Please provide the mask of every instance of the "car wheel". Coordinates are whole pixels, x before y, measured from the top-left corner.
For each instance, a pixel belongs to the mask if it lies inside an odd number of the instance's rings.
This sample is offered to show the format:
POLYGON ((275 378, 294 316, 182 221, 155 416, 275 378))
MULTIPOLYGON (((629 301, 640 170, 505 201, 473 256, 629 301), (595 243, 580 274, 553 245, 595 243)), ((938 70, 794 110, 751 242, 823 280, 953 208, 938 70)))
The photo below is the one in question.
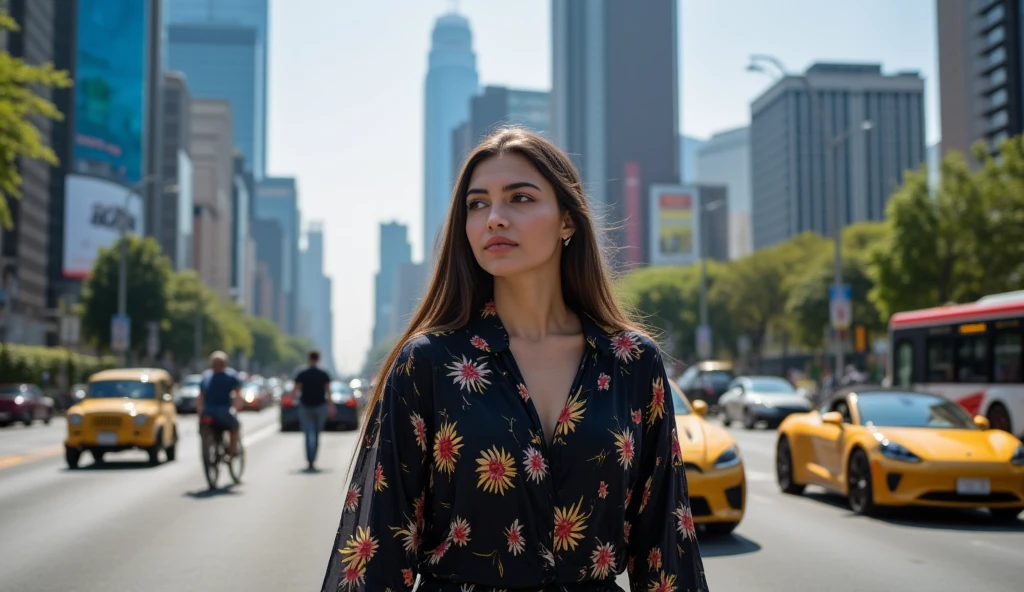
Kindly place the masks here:
POLYGON ((995 521, 1002 524, 1012 524, 1016 522, 1021 512, 1024 511, 1024 508, 1020 507, 1014 508, 990 508, 989 511, 992 518, 995 521))
POLYGON ((850 506, 855 513, 868 516, 876 513, 876 506, 873 499, 873 487, 870 463, 866 453, 860 449, 856 449, 850 457, 847 470, 848 497, 850 506))
POLYGON ((53 416, 53 412, 54 411, 50 410, 44 419, 44 425, 50 425, 53 416))
POLYGON ((160 462, 159 454, 162 448, 163 435, 161 430, 157 432, 155 443, 150 447, 147 450, 149 457, 148 461, 150 466, 157 466, 160 462))
POLYGON ((738 525, 738 522, 724 522, 720 523, 710 523, 705 525, 705 532, 709 535, 719 537, 726 536, 732 533, 738 525))
POLYGON ((732 421, 727 407, 723 407, 721 414, 722 416, 722 422, 724 427, 730 427, 732 421))
POLYGON ((750 430, 754 430, 757 420, 756 416, 747 408, 744 412, 743 425, 745 429, 750 430))
POLYGON ((104 464, 104 460, 105 452, 98 450, 90 450, 91 454, 93 458, 95 464, 99 465, 104 464))
POLYGON ((167 447, 165 451, 166 459, 169 462, 175 461, 176 457, 177 434, 175 428, 174 432, 174 436, 171 444, 167 447))
POLYGON ((779 442, 776 457, 776 474, 779 487, 785 493, 793 495, 801 495, 805 489, 804 485, 796 483, 793 477, 793 462, 790 444, 787 437, 782 437, 779 442))
POLYGON ((81 451, 77 449, 71 448, 66 448, 65 455, 66 459, 69 469, 78 469, 81 455, 81 451))
POLYGON ((994 403, 989 408, 987 414, 987 418, 992 429, 997 429, 1005 431, 1012 434, 1012 427, 1010 417, 1006 408, 1000 403, 994 403))
POLYGON ((23 420, 23 424, 27 427, 31 427, 33 423, 33 419, 31 414, 27 414, 23 420))

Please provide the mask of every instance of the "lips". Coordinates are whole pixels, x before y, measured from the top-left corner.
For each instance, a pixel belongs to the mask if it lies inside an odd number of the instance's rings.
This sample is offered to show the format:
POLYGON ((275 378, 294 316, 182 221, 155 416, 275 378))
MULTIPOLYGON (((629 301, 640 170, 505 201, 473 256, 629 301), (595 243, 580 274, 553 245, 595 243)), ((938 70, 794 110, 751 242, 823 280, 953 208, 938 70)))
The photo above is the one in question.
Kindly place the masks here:
POLYGON ((486 242, 484 249, 489 250, 493 248, 508 248, 518 246, 518 243, 503 237, 494 237, 486 242))

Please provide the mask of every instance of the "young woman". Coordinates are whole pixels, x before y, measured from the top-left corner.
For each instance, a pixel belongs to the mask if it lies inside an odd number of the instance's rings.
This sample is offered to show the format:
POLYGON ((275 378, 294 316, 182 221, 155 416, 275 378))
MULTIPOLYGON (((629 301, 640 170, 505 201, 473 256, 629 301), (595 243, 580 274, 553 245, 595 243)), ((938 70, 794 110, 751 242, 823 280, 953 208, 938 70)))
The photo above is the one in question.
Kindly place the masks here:
POLYGON ((549 142, 532 133, 515 128, 501 130, 482 142, 467 159, 456 185, 432 281, 399 346, 386 358, 359 448, 322 591, 409 591, 419 575, 421 592, 446 592, 511 590, 620 592, 615 576, 628 569, 632 590, 678 591, 708 590, 689 506, 686 480, 664 366, 656 344, 631 322, 616 303, 580 179, 568 158, 549 142))

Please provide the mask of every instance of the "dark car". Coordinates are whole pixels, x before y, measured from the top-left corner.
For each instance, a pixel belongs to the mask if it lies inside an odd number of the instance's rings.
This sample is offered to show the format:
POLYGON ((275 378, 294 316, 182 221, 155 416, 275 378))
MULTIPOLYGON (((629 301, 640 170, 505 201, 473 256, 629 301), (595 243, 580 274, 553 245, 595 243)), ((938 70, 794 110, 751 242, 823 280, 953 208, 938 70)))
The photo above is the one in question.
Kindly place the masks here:
POLYGON ((771 427, 778 426, 788 416, 795 413, 805 413, 811 410, 810 401, 788 381, 782 378, 770 376, 742 376, 733 381, 727 393, 721 397, 719 402, 723 411, 723 424, 727 427, 733 422, 742 422, 745 428, 752 429, 760 422, 765 422, 771 427))
POLYGON ((39 387, 34 385, 21 383, 0 385, 0 425, 6 426, 13 422, 22 422, 28 427, 37 419, 49 424, 54 414, 54 402, 51 398, 44 395, 39 387))
POLYGON ((700 400, 705 402, 712 413, 718 413, 718 402, 721 396, 728 390, 729 386, 736 377, 733 368, 733 363, 726 361, 703 361, 689 367, 682 375, 677 382, 679 386, 691 401, 700 400))
MULTIPOLYGON (((335 416, 327 420, 325 429, 337 431, 342 430, 354 430, 359 428, 359 412, 356 398, 350 388, 340 381, 332 381, 330 385, 331 398, 335 405, 335 416)), ((281 431, 295 431, 300 429, 299 410, 299 401, 289 390, 281 397, 280 410, 280 419, 281 431)))

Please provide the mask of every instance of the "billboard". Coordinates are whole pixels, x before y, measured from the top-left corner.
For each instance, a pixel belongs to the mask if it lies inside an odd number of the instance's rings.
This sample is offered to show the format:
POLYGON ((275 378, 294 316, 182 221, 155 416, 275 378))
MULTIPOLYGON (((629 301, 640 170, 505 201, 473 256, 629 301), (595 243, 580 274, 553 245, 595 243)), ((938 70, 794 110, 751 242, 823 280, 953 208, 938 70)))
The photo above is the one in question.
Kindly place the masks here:
POLYGON ((83 279, 90 274, 98 251, 115 243, 119 237, 122 223, 129 234, 141 234, 143 223, 143 200, 137 192, 109 180, 79 175, 68 175, 65 182, 67 201, 65 211, 65 234, 63 260, 63 274, 66 278, 83 279))
POLYGON ((696 205, 700 199, 696 188, 683 186, 657 186, 651 186, 650 229, 651 264, 656 265, 687 265, 695 262, 697 255, 696 245, 699 238, 698 213, 696 205))
MULTIPOLYGON (((149 53, 148 22, 151 2, 147 0, 78 0, 78 10, 71 171, 65 182, 65 242, 64 277, 83 278, 82 265, 95 259, 96 252, 86 253, 79 251, 87 244, 103 247, 102 237, 117 236, 116 229, 97 232, 100 227, 90 222, 94 207, 103 212, 119 203, 121 214, 99 213, 98 220, 125 219, 126 210, 138 214, 141 225, 141 199, 129 206, 128 190, 142 182, 144 166, 144 144, 147 101, 147 66, 149 53)), ((138 225, 133 231, 141 233, 144 229, 138 225)))

